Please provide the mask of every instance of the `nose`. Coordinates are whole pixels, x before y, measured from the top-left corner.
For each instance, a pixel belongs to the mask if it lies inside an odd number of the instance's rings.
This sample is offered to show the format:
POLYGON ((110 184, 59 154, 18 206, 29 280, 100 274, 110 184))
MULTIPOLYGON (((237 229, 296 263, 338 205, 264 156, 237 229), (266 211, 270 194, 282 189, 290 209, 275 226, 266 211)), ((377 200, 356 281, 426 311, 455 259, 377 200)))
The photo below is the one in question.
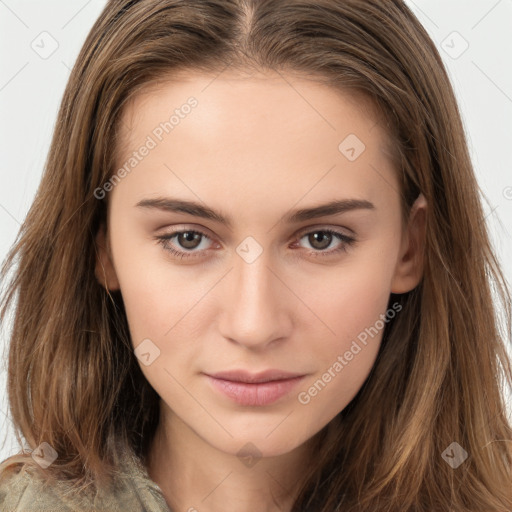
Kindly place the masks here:
POLYGON ((268 258, 268 251, 264 251, 255 261, 249 263, 235 253, 233 257, 233 268, 223 284, 219 321, 219 326, 222 336, 232 342, 254 350, 261 350, 290 336, 293 321, 291 308, 293 295, 283 283, 283 278, 278 278, 268 258))

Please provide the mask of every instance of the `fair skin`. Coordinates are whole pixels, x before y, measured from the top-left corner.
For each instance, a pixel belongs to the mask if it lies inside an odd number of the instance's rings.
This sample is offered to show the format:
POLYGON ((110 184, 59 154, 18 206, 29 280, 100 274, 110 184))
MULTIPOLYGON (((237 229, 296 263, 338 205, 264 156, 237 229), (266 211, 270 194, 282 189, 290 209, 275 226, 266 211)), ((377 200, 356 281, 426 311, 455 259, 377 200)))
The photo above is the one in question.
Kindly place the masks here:
POLYGON ((362 102, 317 82, 294 76, 243 74, 226 71, 217 77, 190 72, 129 103, 123 113, 121 137, 123 144, 117 163, 121 166, 171 112, 193 95, 199 103, 110 191, 107 227, 98 233, 99 258, 95 274, 108 290, 121 289, 134 349, 146 338, 161 352, 149 365, 140 365, 145 376, 161 398, 161 418, 149 455, 148 471, 174 511, 220 512, 291 511, 299 480, 312 455, 308 451, 313 437, 355 397, 375 363, 382 336, 382 328, 333 378, 332 365, 348 351, 359 334, 382 319, 387 310, 390 293, 403 293, 415 288, 421 279, 424 226, 426 204, 422 196, 415 202, 408 224, 401 223, 399 183, 386 152, 387 136, 362 102), (253 373, 272 368, 305 375, 294 388, 269 405, 241 405, 212 386, 206 374, 241 368, 253 373), (230 219, 231 225, 186 213, 136 205, 145 199, 170 198, 200 203, 230 219), (369 202, 367 206, 290 222, 286 218, 296 211, 347 198, 369 202), (352 162, 337 147, 350 134, 356 134, 367 148, 352 162), (331 379, 320 392, 310 392, 307 404, 299 400, 331 367, 331 379), (258 245, 243 245, 258 256, 249 263, 237 249, 248 236, 258 245), (249 442, 257 463, 247 464, 236 454, 249 442), (172 254, 155 237, 167 234, 166 246, 193 256, 181 258, 172 254), (186 237, 171 234, 196 230, 206 234, 186 237), (342 238, 324 233, 326 228, 336 231, 342 238))

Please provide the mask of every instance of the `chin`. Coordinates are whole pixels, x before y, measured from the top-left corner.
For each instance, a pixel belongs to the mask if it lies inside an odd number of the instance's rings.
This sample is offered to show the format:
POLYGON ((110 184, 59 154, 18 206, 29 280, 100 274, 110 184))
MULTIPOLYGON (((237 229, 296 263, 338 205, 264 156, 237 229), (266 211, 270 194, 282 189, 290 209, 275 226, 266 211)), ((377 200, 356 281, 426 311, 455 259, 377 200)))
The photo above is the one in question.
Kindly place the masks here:
POLYGON ((197 434, 213 447, 226 453, 240 457, 253 457, 257 458, 264 457, 277 457, 291 452, 302 445, 315 434, 308 436, 289 425, 278 433, 279 427, 272 432, 272 429, 264 428, 258 429, 253 426, 250 430, 238 431, 228 429, 233 436, 223 435, 212 435, 212 431, 204 432, 196 431, 197 434))

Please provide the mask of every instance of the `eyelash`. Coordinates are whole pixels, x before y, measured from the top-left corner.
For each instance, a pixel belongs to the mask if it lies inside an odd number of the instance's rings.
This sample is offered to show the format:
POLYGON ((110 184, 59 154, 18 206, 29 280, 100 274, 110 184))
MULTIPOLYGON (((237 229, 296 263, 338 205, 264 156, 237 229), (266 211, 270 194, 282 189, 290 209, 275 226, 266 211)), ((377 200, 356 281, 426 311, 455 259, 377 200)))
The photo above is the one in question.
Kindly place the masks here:
MULTIPOLYGON (((306 250, 310 256, 317 257, 326 257, 343 252, 346 252, 349 247, 355 244, 356 240, 340 232, 328 228, 302 232, 298 237, 299 242, 304 236, 315 233, 327 233, 337 238, 341 243, 336 249, 326 250, 306 250)), ((199 257, 202 251, 178 251, 168 244, 170 240, 180 234, 187 233, 191 233, 198 234, 210 240, 210 237, 205 233, 198 230, 192 230, 186 229, 155 237, 158 243, 167 251, 173 255, 181 259, 199 257)))

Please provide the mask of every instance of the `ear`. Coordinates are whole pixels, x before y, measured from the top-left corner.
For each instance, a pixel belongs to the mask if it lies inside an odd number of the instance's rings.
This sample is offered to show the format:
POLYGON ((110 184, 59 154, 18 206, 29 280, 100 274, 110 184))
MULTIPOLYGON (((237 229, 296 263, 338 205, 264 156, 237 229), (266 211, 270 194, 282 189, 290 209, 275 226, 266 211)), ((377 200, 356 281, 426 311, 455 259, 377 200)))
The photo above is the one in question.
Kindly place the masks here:
POLYGON ((95 238, 96 246, 96 257, 95 274, 99 283, 108 290, 119 290, 120 286, 112 261, 110 246, 106 231, 105 223, 103 222, 101 225, 95 238))
POLYGON ((403 236, 399 256, 392 282, 391 292, 398 294, 405 293, 415 288, 421 280, 423 273, 425 243, 427 203, 422 193, 421 193, 412 205, 408 223, 403 236))

